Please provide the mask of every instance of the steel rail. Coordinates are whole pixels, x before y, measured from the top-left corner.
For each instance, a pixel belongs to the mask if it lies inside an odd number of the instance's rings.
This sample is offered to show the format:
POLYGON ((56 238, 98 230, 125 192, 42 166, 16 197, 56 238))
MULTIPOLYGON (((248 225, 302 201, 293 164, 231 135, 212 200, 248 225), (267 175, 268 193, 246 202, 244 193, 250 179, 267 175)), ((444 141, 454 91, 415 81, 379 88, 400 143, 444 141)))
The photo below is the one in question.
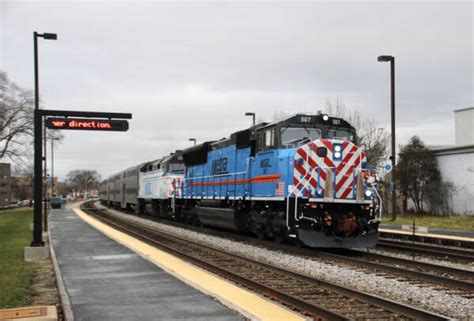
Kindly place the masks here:
POLYGON ((465 262, 474 262, 474 251, 464 250, 437 246, 417 243, 413 244, 412 242, 395 241, 383 239, 378 241, 377 247, 381 248, 401 250, 406 252, 409 251, 425 254, 437 256, 441 256, 465 262))
MULTIPOLYGON (((293 296, 269 287, 262 284, 240 276, 216 265, 202 260, 170 246, 151 237, 149 237, 117 223, 99 216, 93 214, 95 218, 96 218, 107 224, 112 226, 117 229, 148 243, 163 249, 172 254, 205 269, 260 292, 280 302, 291 305, 297 309, 328 320, 353 320, 335 312, 330 311, 319 306, 302 300, 293 296)), ((165 236, 179 239, 183 242, 183 239, 169 235, 165 236)), ((145 227, 140 226, 141 229, 149 229, 145 227)), ((188 240, 185 241, 189 243, 195 243, 188 240)), ((83 210, 90 213, 90 210, 83 210)), ((158 231, 152 231, 155 233, 158 231)))
MULTIPOLYGON (((209 251, 217 252, 229 257, 268 269, 289 277, 295 278, 318 287, 323 287, 347 296, 358 299, 379 307, 414 318, 418 318, 430 320, 450 320, 447 317, 376 296, 337 285, 326 281, 320 280, 264 263, 255 261, 238 255, 229 253, 215 248, 197 243, 196 245, 209 251)), ((189 256, 188 254, 172 248, 166 244, 161 243, 152 238, 145 236, 139 232, 133 232, 117 223, 113 222, 95 214, 95 217, 114 225, 118 228, 127 232, 131 232, 139 238, 152 243, 158 246, 163 247, 179 256, 191 261, 197 265, 205 267, 248 286, 259 290, 276 298, 290 303, 300 309, 320 316, 324 318, 335 319, 347 319, 349 318, 326 310, 322 307, 309 303, 277 290, 273 289, 269 290, 267 286, 246 278, 238 277, 234 277, 233 273, 211 263, 205 262, 189 256)), ((134 227, 150 233, 156 234, 158 230, 124 219, 119 219, 134 227)), ((161 237, 166 234, 166 237, 188 243, 195 243, 180 237, 159 231, 161 237)))
MULTIPOLYGON (((451 287, 467 292, 466 294, 460 293, 469 297, 474 293, 474 272, 445 266, 390 256, 350 249, 349 255, 354 254, 365 257, 365 259, 354 258, 347 255, 325 251, 300 248, 263 240, 258 240, 259 245, 263 244, 271 249, 289 251, 292 255, 299 254, 312 257, 317 256, 331 260, 346 261, 356 264, 360 266, 401 276, 414 278, 425 281, 429 283, 451 287), (428 272, 425 270, 434 271, 444 274, 444 276, 428 272), (385 262, 383 263, 366 261, 371 259, 385 262), (393 265, 383 264, 386 263, 392 263, 393 265), (420 268, 426 271, 419 271, 420 268), (456 275, 456 278, 451 277, 456 275)), ((140 217, 170 225, 188 229, 197 229, 200 233, 203 228, 184 224, 173 221, 165 220, 165 221, 152 217, 144 215, 137 215, 140 217)), ((255 238, 232 233, 231 237, 240 241, 255 242, 255 238)), ((214 233, 221 237, 222 231, 213 230, 214 233)), ((223 237, 230 237, 227 233, 223 237)), ((127 211, 122 213, 130 215, 127 211)), ((440 288, 434 288, 436 291, 440 288)), ((136 214, 131 215, 136 217, 136 214)))
MULTIPOLYGON (((345 263, 349 262, 364 267, 371 269, 394 274, 403 277, 410 277, 425 281, 429 283, 434 284, 451 287, 468 292, 460 295, 472 296, 474 292, 474 272, 430 263, 417 261, 396 257, 352 249, 348 250, 348 255, 337 253, 331 251, 317 250, 286 245, 264 240, 259 240, 258 244, 263 245, 273 250, 283 250, 293 254, 299 254, 311 257, 319 257, 331 260, 336 260, 345 263), (445 275, 438 275, 430 271, 434 271, 445 275), (351 257, 352 254, 358 255, 358 258, 351 257), (375 260, 382 261, 383 263, 370 261, 375 260), (392 265, 388 265, 384 263, 392 263, 392 265), (418 271, 421 269, 425 271, 418 271)), ((165 221, 144 215, 138 215, 139 217, 169 225, 189 229, 195 229, 202 233, 203 228, 166 220, 165 221)), ((244 241, 252 243, 256 242, 255 238, 232 233, 231 237, 240 241, 244 241)), ((222 231, 213 231, 217 236, 222 237, 222 231)), ((225 233, 224 237, 229 237, 228 233, 225 233)), ((127 211, 122 213, 130 215, 127 211)), ((136 214, 131 215, 136 217, 136 214)), ((438 288, 433 289, 438 290, 438 288)))
MULTIPOLYGON (((343 255, 326 252, 318 252, 318 255, 326 257, 349 261, 356 264, 381 271, 385 271, 403 276, 406 275, 433 283, 458 288, 468 292, 474 294, 474 283, 460 279, 464 277, 470 280, 474 280, 474 272, 446 267, 438 265, 387 256, 370 253, 368 256, 379 260, 384 260, 388 263, 407 265, 413 267, 417 267, 436 271, 448 274, 457 274, 459 278, 457 279, 438 275, 421 271, 412 270, 390 265, 368 261, 363 259, 349 257, 343 255)), ((360 251, 356 251, 365 255, 366 253, 360 251)))

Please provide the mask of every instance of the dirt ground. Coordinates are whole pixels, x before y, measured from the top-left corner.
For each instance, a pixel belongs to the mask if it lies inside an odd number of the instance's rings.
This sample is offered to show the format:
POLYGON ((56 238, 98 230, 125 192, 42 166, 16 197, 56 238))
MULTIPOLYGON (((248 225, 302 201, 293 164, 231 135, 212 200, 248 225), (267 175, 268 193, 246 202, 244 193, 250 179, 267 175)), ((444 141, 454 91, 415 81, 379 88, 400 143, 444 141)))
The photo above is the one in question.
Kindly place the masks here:
MULTIPOLYGON (((57 307, 59 320, 63 320, 58 289, 57 286, 56 277, 53 266, 51 258, 49 258, 47 262, 42 263, 38 263, 39 267, 36 271, 33 277, 33 281, 31 287, 32 305, 53 305, 57 307)), ((50 246, 46 243, 45 246, 50 246)), ((47 242, 45 237, 45 243, 47 242)))

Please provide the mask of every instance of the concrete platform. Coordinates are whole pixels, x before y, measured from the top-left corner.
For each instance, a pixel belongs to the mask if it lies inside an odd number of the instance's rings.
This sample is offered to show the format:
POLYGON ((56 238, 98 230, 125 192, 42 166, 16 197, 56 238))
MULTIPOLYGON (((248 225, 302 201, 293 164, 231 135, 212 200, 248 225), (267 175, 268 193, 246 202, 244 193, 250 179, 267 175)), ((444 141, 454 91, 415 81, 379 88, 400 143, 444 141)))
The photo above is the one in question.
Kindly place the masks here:
MULTIPOLYGON (((451 236, 456 237, 469 238, 474 240, 474 232, 470 231, 449 230, 445 229, 433 228, 429 228, 429 234, 430 234, 434 236, 451 236)), ((380 227, 384 229, 390 230, 401 231, 403 226, 397 225, 381 224, 380 227)))
POLYGON ((59 268, 64 287, 62 295, 67 295, 65 302, 65 315, 72 314, 75 320, 242 320, 242 316, 237 312, 224 306, 213 298, 176 279, 157 266, 93 228, 76 215, 71 209, 52 210, 50 217, 50 238, 53 251, 52 255, 59 268))

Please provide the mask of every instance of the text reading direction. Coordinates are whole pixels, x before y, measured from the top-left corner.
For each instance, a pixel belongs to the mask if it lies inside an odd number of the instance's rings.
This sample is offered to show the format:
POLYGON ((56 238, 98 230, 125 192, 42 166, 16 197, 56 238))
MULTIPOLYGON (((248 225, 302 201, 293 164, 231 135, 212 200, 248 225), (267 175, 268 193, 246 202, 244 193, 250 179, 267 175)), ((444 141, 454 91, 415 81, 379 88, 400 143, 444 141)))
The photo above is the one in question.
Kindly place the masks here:
POLYGON ((64 118, 47 118, 46 123, 47 128, 53 129, 74 130, 87 130, 110 131, 127 131, 129 127, 127 120, 115 120, 93 119, 64 118))

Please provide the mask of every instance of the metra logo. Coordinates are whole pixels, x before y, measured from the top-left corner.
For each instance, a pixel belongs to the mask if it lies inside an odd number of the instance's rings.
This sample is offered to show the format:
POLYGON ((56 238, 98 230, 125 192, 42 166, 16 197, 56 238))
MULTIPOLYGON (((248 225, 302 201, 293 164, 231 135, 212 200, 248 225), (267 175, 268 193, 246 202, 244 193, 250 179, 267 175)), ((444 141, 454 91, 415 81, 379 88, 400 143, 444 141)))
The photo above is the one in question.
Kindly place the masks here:
POLYGON ((260 167, 263 168, 267 168, 272 167, 270 161, 270 159, 266 158, 268 159, 262 159, 260 162, 260 167))
POLYGON ((227 166, 227 158, 220 158, 212 161, 212 173, 215 174, 224 174, 228 173, 227 166))

